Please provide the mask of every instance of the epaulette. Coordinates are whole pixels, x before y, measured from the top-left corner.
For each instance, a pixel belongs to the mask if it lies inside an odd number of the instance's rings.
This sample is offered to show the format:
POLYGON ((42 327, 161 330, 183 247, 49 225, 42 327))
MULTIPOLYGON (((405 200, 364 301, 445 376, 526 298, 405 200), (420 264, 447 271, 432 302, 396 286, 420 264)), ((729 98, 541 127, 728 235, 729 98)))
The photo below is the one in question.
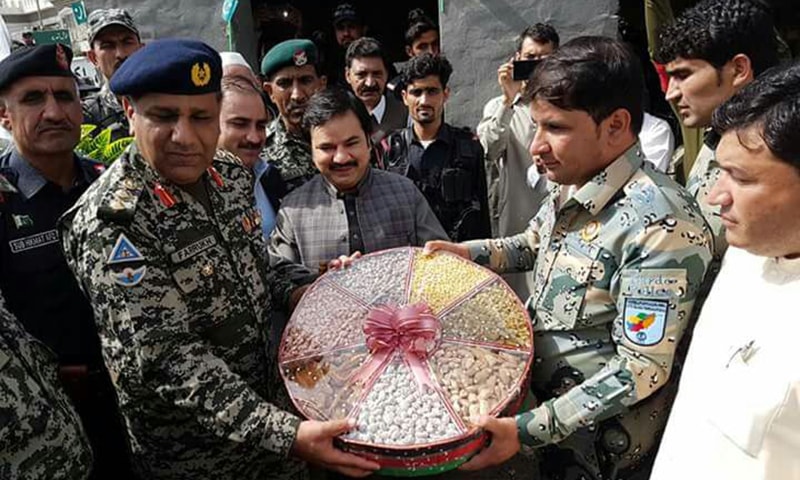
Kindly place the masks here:
POLYGON ((117 223, 128 223, 133 219, 138 201, 144 189, 144 183, 141 178, 124 177, 114 183, 114 187, 104 192, 102 197, 98 203, 97 214, 98 219, 110 221, 117 223))
POLYGON ((219 162, 225 164, 230 164, 239 166, 244 167, 244 165, 240 158, 234 154, 226 150, 222 149, 218 149, 215 154, 214 158, 214 162, 219 162))

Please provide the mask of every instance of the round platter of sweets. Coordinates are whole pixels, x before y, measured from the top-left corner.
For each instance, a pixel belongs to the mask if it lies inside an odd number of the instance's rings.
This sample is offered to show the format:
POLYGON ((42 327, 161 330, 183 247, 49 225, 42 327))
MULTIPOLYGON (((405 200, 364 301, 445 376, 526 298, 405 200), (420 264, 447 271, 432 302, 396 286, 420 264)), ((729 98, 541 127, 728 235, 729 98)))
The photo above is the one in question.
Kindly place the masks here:
POLYGON ((424 254, 420 248, 396 248, 364 256, 345 269, 327 272, 308 289, 286 326, 279 350, 280 371, 293 402, 302 414, 313 420, 356 419, 357 428, 336 440, 339 447, 380 463, 382 475, 411 477, 435 474, 459 467, 486 444, 487 436, 469 421, 483 414, 499 416, 514 413, 522 401, 533 356, 532 328, 528 314, 512 290, 494 272, 449 253, 424 254))

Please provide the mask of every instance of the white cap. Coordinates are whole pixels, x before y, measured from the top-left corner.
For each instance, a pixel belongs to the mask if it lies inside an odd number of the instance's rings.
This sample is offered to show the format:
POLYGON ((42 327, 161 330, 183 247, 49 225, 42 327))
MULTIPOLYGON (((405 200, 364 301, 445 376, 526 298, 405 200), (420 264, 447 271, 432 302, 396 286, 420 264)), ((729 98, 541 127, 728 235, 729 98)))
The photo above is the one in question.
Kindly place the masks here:
POLYGON ((240 53, 236 52, 231 52, 227 51, 225 52, 220 52, 222 63, 222 67, 231 66, 237 65, 247 67, 252 73, 252 69, 245 59, 240 53))

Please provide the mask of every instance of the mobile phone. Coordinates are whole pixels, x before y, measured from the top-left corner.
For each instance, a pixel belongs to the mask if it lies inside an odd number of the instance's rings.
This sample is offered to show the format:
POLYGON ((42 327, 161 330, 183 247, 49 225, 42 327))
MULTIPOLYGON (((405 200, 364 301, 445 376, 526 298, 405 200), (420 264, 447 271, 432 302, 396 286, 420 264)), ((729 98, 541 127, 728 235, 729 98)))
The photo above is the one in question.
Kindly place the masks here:
POLYGON ((513 81, 519 81, 528 80, 536 67, 542 60, 520 60, 513 62, 513 81))

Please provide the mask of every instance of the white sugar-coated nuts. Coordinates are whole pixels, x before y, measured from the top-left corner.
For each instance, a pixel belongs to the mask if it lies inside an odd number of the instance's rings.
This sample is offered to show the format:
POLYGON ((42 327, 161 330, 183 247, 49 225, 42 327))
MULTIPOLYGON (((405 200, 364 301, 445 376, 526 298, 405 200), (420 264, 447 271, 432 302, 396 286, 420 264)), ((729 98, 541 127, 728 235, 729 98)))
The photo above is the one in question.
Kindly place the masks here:
POLYGON ((441 400, 438 393, 432 390, 420 391, 414 378, 405 366, 393 363, 387 367, 372 387, 357 416, 361 428, 346 435, 346 438, 379 444, 396 445, 409 445, 430 443, 458 436, 460 432, 441 400))

